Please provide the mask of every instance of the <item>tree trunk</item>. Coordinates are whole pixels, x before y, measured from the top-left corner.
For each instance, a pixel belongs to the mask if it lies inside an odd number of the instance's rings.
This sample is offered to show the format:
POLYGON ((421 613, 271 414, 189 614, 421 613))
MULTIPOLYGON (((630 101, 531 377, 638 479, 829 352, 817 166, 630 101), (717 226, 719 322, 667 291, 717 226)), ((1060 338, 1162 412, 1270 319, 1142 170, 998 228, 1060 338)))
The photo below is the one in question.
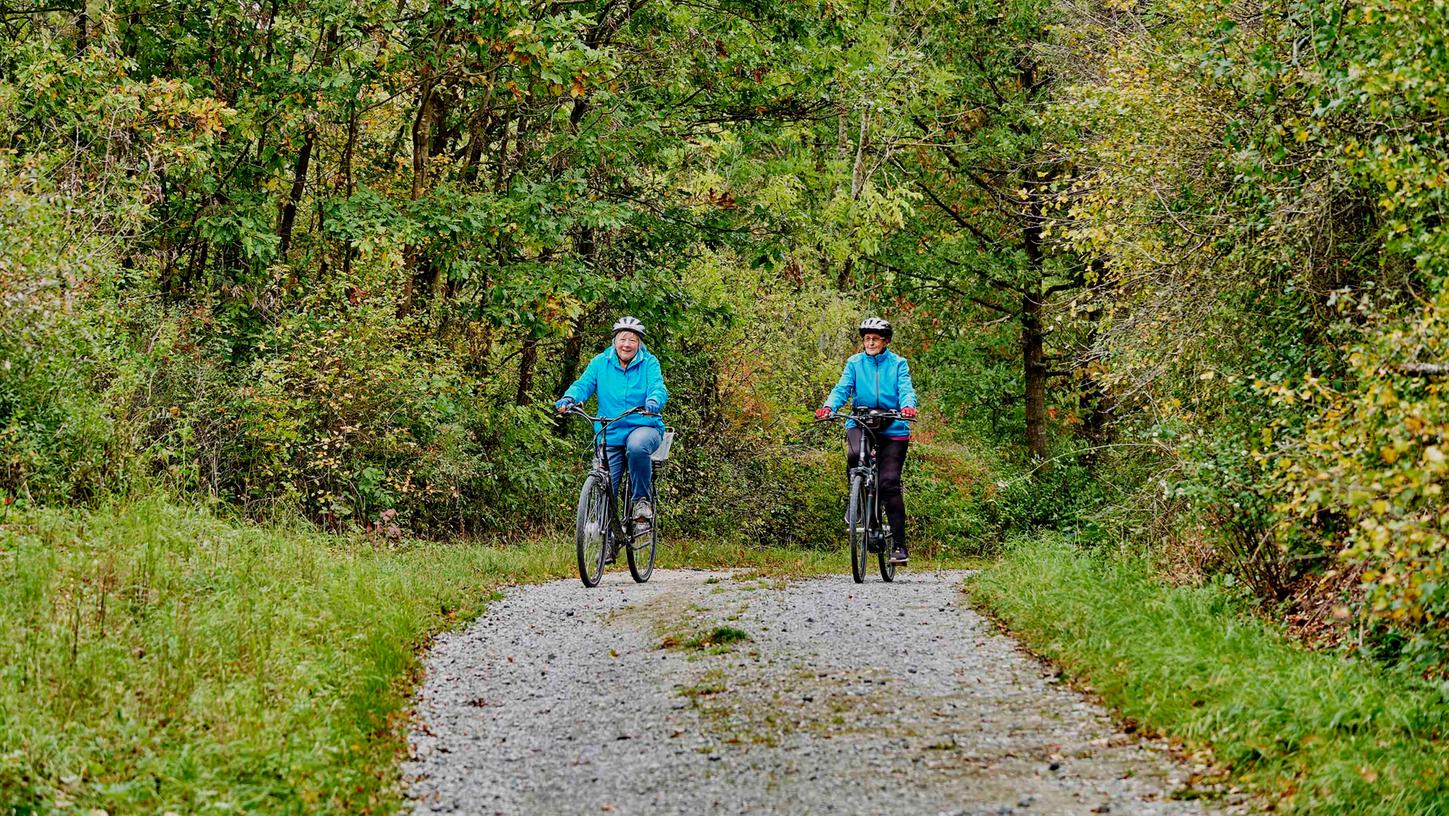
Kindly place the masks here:
POLYGON ((76 23, 77 30, 76 45, 76 57, 81 58, 89 47, 89 30, 88 3, 84 0, 80 0, 76 23))
POLYGON ((293 229, 297 208, 303 195, 312 151, 315 142, 316 130, 314 125, 309 125, 305 134, 303 144, 294 165, 294 179, 287 199, 282 208, 278 230, 280 240, 279 249, 279 258, 282 262, 286 261, 292 238, 293 229))
POLYGON ((524 340, 519 367, 519 373, 517 390, 515 396, 515 405, 524 406, 531 404, 531 394, 533 378, 537 356, 537 340, 533 338, 524 340))
POLYGON ((859 128, 859 135, 852 173, 852 200, 859 201, 865 181, 865 156, 869 141, 869 112, 862 109, 859 128))
MULTIPOLYGON (((409 200, 416 201, 421 197, 425 189, 427 176, 427 160, 429 153, 429 132, 432 122, 432 110, 434 94, 434 82, 429 76, 422 85, 418 106, 411 128, 412 160, 412 176, 409 200)), ((407 266, 409 274, 405 277, 401 309, 404 314, 412 311, 418 298, 425 296, 432 279, 423 262, 421 250, 416 245, 407 249, 407 266)))
POLYGON ((1034 458, 1045 458, 1048 452, 1045 403, 1047 375, 1048 370, 1044 358, 1044 328, 1042 322, 1044 300, 1041 291, 1044 268, 1039 197, 1033 194, 1023 215, 1022 246, 1027 259, 1030 282, 1022 299, 1021 336, 1024 382, 1025 431, 1028 449, 1034 458))
POLYGON ((1045 458, 1047 454, 1046 417, 1045 403, 1047 370, 1044 360, 1044 340, 1041 323, 1042 301, 1037 297, 1027 294, 1023 299, 1022 309, 1021 340, 1024 380, 1025 427, 1027 447, 1034 458, 1045 458))
POLYGON ((411 129, 412 145, 412 180, 409 199, 415 201, 420 198, 425 188, 427 175, 427 160, 429 153, 429 136, 433 118, 432 111, 435 94, 433 82, 429 78, 421 88, 419 104, 411 129))

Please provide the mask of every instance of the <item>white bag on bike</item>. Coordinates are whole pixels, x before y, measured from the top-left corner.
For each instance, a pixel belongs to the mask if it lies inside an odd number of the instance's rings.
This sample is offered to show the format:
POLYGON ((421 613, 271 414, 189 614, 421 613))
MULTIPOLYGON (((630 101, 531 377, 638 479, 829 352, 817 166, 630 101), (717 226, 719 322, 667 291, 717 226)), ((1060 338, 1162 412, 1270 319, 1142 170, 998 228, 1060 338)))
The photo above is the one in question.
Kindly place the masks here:
POLYGON ((675 437, 674 429, 666 428, 659 446, 650 456, 652 462, 656 464, 662 463, 668 460, 671 447, 675 437))

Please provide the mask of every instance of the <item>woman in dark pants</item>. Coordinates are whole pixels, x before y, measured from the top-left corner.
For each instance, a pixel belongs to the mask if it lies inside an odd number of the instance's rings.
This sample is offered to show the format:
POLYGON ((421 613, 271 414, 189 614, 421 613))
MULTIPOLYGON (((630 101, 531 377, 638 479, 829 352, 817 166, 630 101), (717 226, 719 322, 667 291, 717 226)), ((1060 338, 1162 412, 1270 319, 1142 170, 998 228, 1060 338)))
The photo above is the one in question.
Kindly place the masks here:
MULTIPOLYGON (((855 407, 897 410, 905 417, 916 417, 916 396, 906 359, 887 349, 893 333, 890 322, 872 316, 862 321, 858 328, 862 342, 862 351, 847 359, 840 379, 816 415, 824 419, 850 400, 855 407)), ((903 421, 897 421, 879 432, 878 461, 882 501, 894 537, 891 562, 905 564, 908 556, 905 538, 905 512, 900 479, 910 440, 910 424, 903 421)), ((863 430, 851 419, 847 424, 847 469, 856 467, 860 458, 863 430)))

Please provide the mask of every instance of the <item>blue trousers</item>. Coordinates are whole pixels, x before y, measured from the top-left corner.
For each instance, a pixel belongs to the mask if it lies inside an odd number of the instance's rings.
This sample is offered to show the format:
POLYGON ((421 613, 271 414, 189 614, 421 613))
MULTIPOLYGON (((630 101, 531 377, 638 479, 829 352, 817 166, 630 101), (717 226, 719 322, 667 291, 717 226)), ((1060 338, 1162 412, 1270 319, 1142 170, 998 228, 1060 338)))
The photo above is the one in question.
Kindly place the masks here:
POLYGON ((623 447, 608 446, 609 465, 614 489, 618 490, 625 460, 627 457, 632 496, 635 500, 650 497, 652 485, 652 465, 651 454, 658 448, 662 441, 662 433, 655 427, 637 427, 630 432, 623 447))

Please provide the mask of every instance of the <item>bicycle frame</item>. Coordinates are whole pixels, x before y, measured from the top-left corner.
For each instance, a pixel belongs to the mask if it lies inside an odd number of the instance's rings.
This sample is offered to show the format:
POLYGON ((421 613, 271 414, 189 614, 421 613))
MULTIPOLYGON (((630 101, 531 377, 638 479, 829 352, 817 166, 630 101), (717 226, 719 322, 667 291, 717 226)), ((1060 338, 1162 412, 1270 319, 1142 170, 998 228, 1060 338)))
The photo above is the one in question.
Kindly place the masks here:
POLYGON ((857 466, 848 472, 850 478, 861 474, 869 498, 866 510, 867 517, 864 521, 868 535, 875 546, 883 546, 884 529, 882 524, 879 491, 878 436, 877 431, 865 422, 857 421, 856 426, 862 429, 860 458, 857 466))
POLYGON ((833 414, 823 421, 854 419, 856 427, 862 430, 860 458, 857 466, 848 471, 848 480, 862 476, 868 498, 867 518, 853 520, 856 524, 863 523, 870 541, 879 546, 885 546, 879 491, 879 477, 878 454, 880 428, 874 426, 896 420, 912 422, 913 418, 905 417, 898 412, 879 409, 856 409, 849 414, 833 414))
MULTIPOLYGON (((595 432, 595 448, 593 460, 591 464, 591 473, 598 475, 606 487, 605 492, 607 497, 606 544, 611 547, 617 544, 632 545, 634 536, 625 529, 619 513, 619 498, 609 465, 609 447, 607 441, 607 430, 609 425, 630 415, 648 413, 644 408, 636 408, 612 418, 591 416, 576 404, 565 410, 565 414, 575 414, 600 426, 595 432)), ((621 480, 627 475, 627 464, 621 480)))

